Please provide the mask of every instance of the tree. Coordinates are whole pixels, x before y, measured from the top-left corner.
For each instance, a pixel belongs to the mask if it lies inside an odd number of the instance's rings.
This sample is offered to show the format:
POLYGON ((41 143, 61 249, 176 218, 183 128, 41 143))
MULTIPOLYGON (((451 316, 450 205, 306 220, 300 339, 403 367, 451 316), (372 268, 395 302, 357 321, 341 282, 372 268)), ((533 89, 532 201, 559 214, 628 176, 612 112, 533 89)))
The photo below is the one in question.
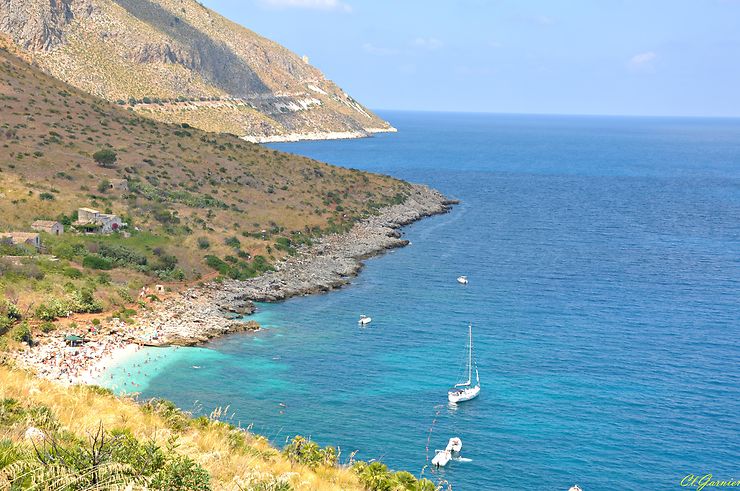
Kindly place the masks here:
POLYGON ((111 184, 109 180, 108 179, 105 179, 101 180, 97 187, 98 191, 102 193, 106 193, 110 188, 111 184))
POLYGON ((97 164, 103 167, 114 167, 116 163, 117 159, 117 154, 112 150, 108 149, 104 149, 98 151, 93 154, 93 158, 97 164))

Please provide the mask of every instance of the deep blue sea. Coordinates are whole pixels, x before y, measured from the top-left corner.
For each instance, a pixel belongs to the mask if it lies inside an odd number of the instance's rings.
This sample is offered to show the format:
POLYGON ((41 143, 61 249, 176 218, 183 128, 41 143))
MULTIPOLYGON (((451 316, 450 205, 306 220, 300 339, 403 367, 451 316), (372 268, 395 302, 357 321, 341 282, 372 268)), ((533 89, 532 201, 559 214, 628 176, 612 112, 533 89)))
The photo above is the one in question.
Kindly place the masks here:
POLYGON ((261 333, 221 338, 205 347, 144 351, 112 373, 120 386, 131 373, 145 396, 162 396, 200 414, 228 404, 232 420, 281 444, 295 433, 341 447, 344 460, 356 449, 360 459, 380 459, 393 468, 451 482, 455 490, 566 490, 576 482, 585 491, 682 489, 679 483, 685 475, 711 473, 718 479, 740 478, 740 120, 485 115, 383 112, 400 131, 368 139, 280 144, 272 147, 334 163, 428 184, 463 202, 449 214, 428 219, 404 229, 411 246, 368 261, 362 275, 341 291, 262 306, 255 319, 267 326, 261 333), (482 396, 456 408, 446 405, 446 390, 460 375, 468 322, 473 324, 482 396), (443 448, 450 436, 462 437, 466 462, 453 462, 440 474, 423 468, 435 448, 443 448), (356 323, 360 314, 372 315, 373 323, 363 330, 356 323), (454 279, 467 273, 471 283, 462 287, 454 279), (147 356, 156 361, 138 367, 147 356))

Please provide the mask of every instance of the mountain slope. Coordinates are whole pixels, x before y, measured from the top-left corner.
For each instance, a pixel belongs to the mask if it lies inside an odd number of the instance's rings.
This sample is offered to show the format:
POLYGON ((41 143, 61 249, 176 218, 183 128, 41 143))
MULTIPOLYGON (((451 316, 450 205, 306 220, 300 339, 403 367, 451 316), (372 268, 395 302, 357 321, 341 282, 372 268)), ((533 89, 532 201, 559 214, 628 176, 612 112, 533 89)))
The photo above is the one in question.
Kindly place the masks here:
POLYGON ((191 0, 0 0, 0 31, 6 34, 46 72, 91 94, 131 107, 145 115, 165 122, 184 123, 210 131, 229 132, 258 142, 279 139, 363 136, 371 132, 393 130, 390 126, 357 102, 300 57, 281 46, 244 28, 191 0))
MULTIPOLYGON (((317 235, 347 230, 361 218, 375 213, 378 208, 405 200, 411 185, 391 178, 327 165, 309 159, 275 151, 226 135, 153 121, 86 94, 47 75, 3 48, 0 42, 0 231, 31 232, 31 222, 41 219, 72 222, 79 207, 88 207, 124 217, 132 237, 114 233, 106 237, 70 234, 42 239, 50 252, 76 265, 84 264, 86 256, 99 256, 102 243, 137 258, 138 264, 119 260, 111 272, 113 285, 95 284, 97 294, 124 286, 132 293, 150 280, 144 274, 164 280, 193 279, 213 274, 214 268, 233 277, 251 276, 287 254, 293 247, 317 235), (92 156, 104 148, 117 154, 116 164, 100 166, 92 156), (107 186, 116 179, 127 181, 129 190, 120 192, 107 186)), ((62 295, 66 279, 56 281, 57 265, 43 278, 27 268, 17 271, 21 276, 4 275, 0 263, 0 293, 7 291, 26 305, 45 301, 50 294, 62 295)))

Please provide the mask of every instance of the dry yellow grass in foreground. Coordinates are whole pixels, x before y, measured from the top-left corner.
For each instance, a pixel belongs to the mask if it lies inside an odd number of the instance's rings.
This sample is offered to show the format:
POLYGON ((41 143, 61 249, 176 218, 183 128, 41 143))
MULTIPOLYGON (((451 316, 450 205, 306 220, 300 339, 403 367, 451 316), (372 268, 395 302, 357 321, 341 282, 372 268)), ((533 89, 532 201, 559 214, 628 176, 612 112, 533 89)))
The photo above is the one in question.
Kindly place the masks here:
MULTIPOLYGON (((175 452, 188 456, 209 472, 213 489, 239 490, 245 489, 347 490, 363 489, 356 475, 348 469, 322 467, 312 470, 304 466, 293 464, 263 438, 233 428, 226 424, 203 419, 189 420, 181 426, 162 413, 147 411, 135 402, 108 394, 97 388, 80 386, 67 388, 37 378, 25 372, 0 366, 0 402, 12 398, 22 407, 30 408, 46 406, 58 422, 60 432, 69 432, 82 439, 87 439, 102 425, 107 430, 128 430, 139 441, 154 441, 161 447, 174 448, 175 452), (261 483, 287 481, 291 487, 266 487, 261 483)), ((29 441, 24 442, 24 434, 32 423, 23 420, 10 425, 0 417, 0 441, 7 440, 33 447, 29 441)), ((0 477, 0 489, 4 485, 0 477)))

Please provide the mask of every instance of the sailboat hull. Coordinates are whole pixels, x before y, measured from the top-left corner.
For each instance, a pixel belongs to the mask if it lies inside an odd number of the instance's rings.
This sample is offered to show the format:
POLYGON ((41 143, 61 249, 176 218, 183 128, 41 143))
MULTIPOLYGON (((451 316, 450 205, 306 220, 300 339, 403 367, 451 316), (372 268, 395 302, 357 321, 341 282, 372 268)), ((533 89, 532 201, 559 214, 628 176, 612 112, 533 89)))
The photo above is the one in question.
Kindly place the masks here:
POLYGON ((472 387, 460 390, 450 391, 448 393, 448 400, 453 403, 464 402, 475 398, 479 395, 480 391, 480 386, 472 387))

